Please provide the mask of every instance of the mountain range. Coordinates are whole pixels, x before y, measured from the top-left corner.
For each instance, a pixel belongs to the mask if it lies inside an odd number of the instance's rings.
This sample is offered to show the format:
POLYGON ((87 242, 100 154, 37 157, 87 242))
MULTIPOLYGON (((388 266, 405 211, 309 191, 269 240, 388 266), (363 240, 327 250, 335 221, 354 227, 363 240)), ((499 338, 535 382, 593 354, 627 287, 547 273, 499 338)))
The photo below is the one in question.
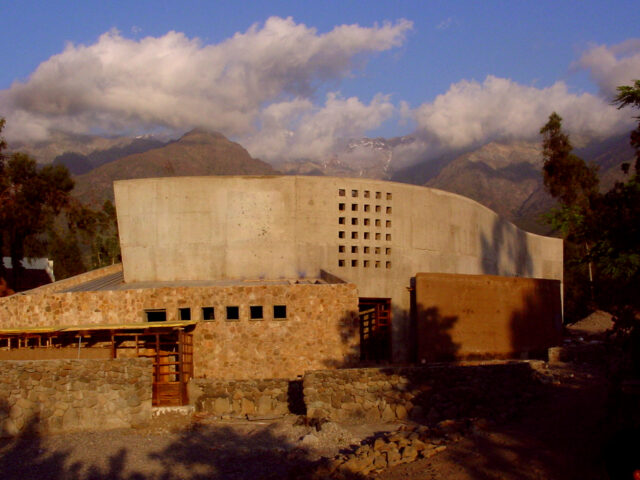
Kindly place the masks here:
MULTIPOLYGON (((177 140, 166 142, 150 137, 107 139, 92 137, 53 138, 50 144, 25 145, 23 149, 35 156, 42 154, 44 159, 66 165, 74 175, 76 185, 73 194, 82 201, 97 207, 113 195, 112 184, 114 180, 133 178, 198 175, 256 175, 275 174, 320 175, 382 179, 428 186, 464 195, 485 205, 522 228, 536 233, 549 234, 549 228, 539 217, 555 203, 545 191, 542 182, 542 156, 540 143, 518 141, 489 143, 468 151, 452 153, 404 166, 397 154, 398 147, 410 146, 416 139, 411 136, 371 139, 367 138, 347 140, 328 158, 322 162, 305 159, 269 164, 253 157, 240 145, 217 133, 196 129, 187 133, 177 140)), ((622 135, 590 144, 574 151, 577 155, 598 165, 603 188, 608 188, 623 175, 620 169, 621 163, 632 161, 634 153, 629 144, 628 135, 622 135)))

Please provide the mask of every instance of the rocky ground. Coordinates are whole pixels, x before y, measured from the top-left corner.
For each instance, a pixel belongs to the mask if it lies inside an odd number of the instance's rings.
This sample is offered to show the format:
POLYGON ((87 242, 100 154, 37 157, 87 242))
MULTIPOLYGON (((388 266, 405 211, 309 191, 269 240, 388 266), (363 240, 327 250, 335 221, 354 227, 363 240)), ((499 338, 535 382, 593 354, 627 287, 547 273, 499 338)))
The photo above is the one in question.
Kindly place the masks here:
POLYGON ((144 429, 37 436, 27 435, 0 443, 0 479, 7 479, 192 479, 343 478, 484 480, 493 479, 606 479, 604 452, 608 441, 623 422, 611 382, 604 370, 596 366, 560 363, 553 365, 538 363, 539 385, 523 404, 494 418, 459 419, 428 426, 408 423, 355 425, 341 425, 336 423, 306 424, 301 417, 290 416, 274 420, 223 420, 197 415, 163 415, 144 429))

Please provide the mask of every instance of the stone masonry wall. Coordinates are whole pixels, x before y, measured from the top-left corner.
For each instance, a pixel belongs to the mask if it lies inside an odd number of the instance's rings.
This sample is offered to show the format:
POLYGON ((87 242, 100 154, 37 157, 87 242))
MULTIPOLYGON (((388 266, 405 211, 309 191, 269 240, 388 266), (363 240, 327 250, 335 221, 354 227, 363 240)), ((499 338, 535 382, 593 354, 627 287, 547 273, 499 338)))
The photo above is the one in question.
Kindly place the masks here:
POLYGON ((16 295, 0 299, 0 328, 27 328, 37 326, 60 326, 135 323, 146 323, 145 310, 165 309, 167 321, 180 320, 179 309, 190 307, 192 320, 198 321, 194 334, 194 376, 227 379, 294 378, 308 370, 347 366, 358 356, 358 292, 354 284, 285 284, 217 286, 166 287, 100 291, 16 295), (238 320, 230 320, 226 318, 226 306, 238 306, 238 320), (263 315, 261 319, 251 319, 250 306, 261 306, 263 315), (203 321, 203 307, 213 308, 214 320, 203 321), (285 318, 274 318, 274 306, 284 306, 286 310, 285 318))
POLYGON ((531 395, 533 371, 528 362, 508 362, 477 365, 435 365, 422 367, 345 369, 341 370, 308 372, 304 378, 304 397, 308 417, 356 423, 363 422, 394 421, 408 418, 435 423, 442 420, 466 417, 493 417, 512 414, 524 397, 531 395))
POLYGON ((58 432, 89 429, 94 430, 128 427, 144 424, 151 419, 152 367, 150 359, 125 359, 119 360, 52 360, 30 361, 0 361, 0 437, 14 436, 24 432, 58 432))
POLYGON ((192 397, 197 396, 195 403, 197 411, 209 413, 217 416, 242 417, 276 417, 285 415, 289 413, 300 413, 293 404, 296 399, 302 400, 301 383, 284 379, 225 381, 202 379, 196 379, 190 393, 192 397))

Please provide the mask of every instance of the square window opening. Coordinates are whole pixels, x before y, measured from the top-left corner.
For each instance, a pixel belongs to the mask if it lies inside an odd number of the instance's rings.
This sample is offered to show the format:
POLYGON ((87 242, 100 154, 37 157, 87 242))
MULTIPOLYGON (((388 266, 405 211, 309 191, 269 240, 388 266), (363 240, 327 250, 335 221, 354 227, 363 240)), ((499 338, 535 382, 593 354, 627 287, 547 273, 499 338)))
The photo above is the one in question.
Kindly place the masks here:
POLYGON ((380 213, 381 211, 381 207, 380 205, 376 205, 375 207, 375 211, 376 213, 380 213))
POLYGON ((179 308, 179 317, 181 321, 190 321, 191 319, 191 308, 187 307, 185 308, 179 308))
POLYGON ((351 232, 351 238, 354 239, 358 239, 358 232, 351 232))
POLYGON ((356 260, 351 260, 351 266, 353 267, 357 267, 358 265, 358 261, 356 260))
POLYGON ((339 189, 338 191, 338 195, 341 196, 345 196, 346 194, 346 193, 345 189, 339 189))
POLYGON ((340 211, 344 211, 346 208, 346 204, 344 203, 339 203, 339 209, 340 211))
POLYGON ((370 220, 369 218, 365 218, 364 221, 364 225, 366 226, 370 225, 370 220))
POLYGON ((356 197, 358 197, 358 190, 352 190, 351 195, 351 196, 355 198, 356 197))
POLYGON ((344 253, 345 251, 345 246, 343 245, 339 245, 338 249, 339 253, 344 253))
POLYGON ((363 264, 364 268, 369 268, 369 262, 370 264, 369 260, 364 260, 363 264))
POLYGON ((358 204, 352 204, 351 206, 351 210, 354 211, 358 211, 358 204))
POLYGON ((339 217, 339 224, 345 224, 346 220, 346 218, 344 217, 339 217))
POLYGON ((369 198, 370 196, 370 191, 366 190, 364 192, 364 196, 365 198, 369 198))
POLYGON ((250 318, 253 320, 262 320, 263 318, 263 307, 261 306, 250 306, 250 318))
POLYGON ((391 253, 391 248, 386 248, 385 251, 386 255, 390 255, 391 253))
POLYGON ((345 238, 345 232, 343 231, 339 231, 338 233, 338 237, 341 238, 345 238))
POLYGON ((167 320, 166 313, 166 309, 150 309, 145 311, 146 319, 147 322, 163 322, 167 320))
POLYGON ((389 269, 391 268, 391 262, 389 261, 387 262, 386 263, 386 268, 389 269))
POLYGON ((226 309, 226 320, 229 321, 235 321, 239 320, 239 307, 237 306, 227 306, 226 309))
POLYGON ((369 239, 370 237, 370 232, 364 232, 364 239, 369 239))
POLYGON ((375 249, 374 253, 377 255, 379 255, 381 251, 380 247, 375 247, 375 249))
POLYGON ((390 228, 391 226, 391 222, 392 221, 388 220, 386 222, 386 228, 390 228))
POLYGON ((380 263, 382 262, 378 261, 375 261, 375 268, 380 268, 380 263))
POLYGON ((386 234, 386 241, 391 241, 391 234, 386 234))
POLYGON ((352 246, 351 249, 351 253, 358 253, 358 247, 356 246, 352 246))
POLYGON ((381 221, 380 219, 376 219, 375 221, 375 225, 376 227, 380 227, 381 225, 381 221))
POLYGON ((351 224, 353 225, 357 225, 358 223, 358 219, 356 218, 352 218, 351 220, 351 224))
POLYGON ((338 262, 338 266, 340 267, 344 267, 345 265, 345 260, 341 259, 339 259, 338 262))
POLYGON ((366 204, 364 206, 364 210, 365 212, 369 212, 370 210, 370 205, 366 204))
POLYGON ((379 233, 375 233, 375 240, 380 240, 381 238, 381 234, 379 233))
POLYGON ((370 247, 366 246, 364 248, 364 252, 365 254, 369 254, 370 252, 370 247))
POLYGON ((286 319, 287 317, 287 309, 286 305, 274 305, 273 308, 273 318, 276 319, 286 319))
POLYGON ((392 193, 387 192, 386 195, 386 200, 392 200, 392 193))
POLYGON ((387 214, 391 214, 392 212, 392 207, 386 207, 386 212, 387 214))
POLYGON ((202 317, 203 321, 211 321, 215 320, 215 312, 214 307, 202 307, 202 317))
POLYGON ((381 192, 376 192, 375 194, 375 198, 377 199, 381 199, 381 192))

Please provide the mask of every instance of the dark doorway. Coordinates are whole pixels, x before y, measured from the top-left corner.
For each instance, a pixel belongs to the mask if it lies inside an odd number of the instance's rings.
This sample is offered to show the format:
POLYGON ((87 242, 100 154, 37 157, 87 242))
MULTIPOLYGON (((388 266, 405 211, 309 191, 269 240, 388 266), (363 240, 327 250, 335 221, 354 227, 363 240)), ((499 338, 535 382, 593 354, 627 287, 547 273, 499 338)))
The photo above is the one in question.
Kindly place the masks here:
POLYGON ((377 363, 389 362, 391 359, 391 298, 359 298, 359 305, 360 329, 360 361, 373 361, 377 363))

